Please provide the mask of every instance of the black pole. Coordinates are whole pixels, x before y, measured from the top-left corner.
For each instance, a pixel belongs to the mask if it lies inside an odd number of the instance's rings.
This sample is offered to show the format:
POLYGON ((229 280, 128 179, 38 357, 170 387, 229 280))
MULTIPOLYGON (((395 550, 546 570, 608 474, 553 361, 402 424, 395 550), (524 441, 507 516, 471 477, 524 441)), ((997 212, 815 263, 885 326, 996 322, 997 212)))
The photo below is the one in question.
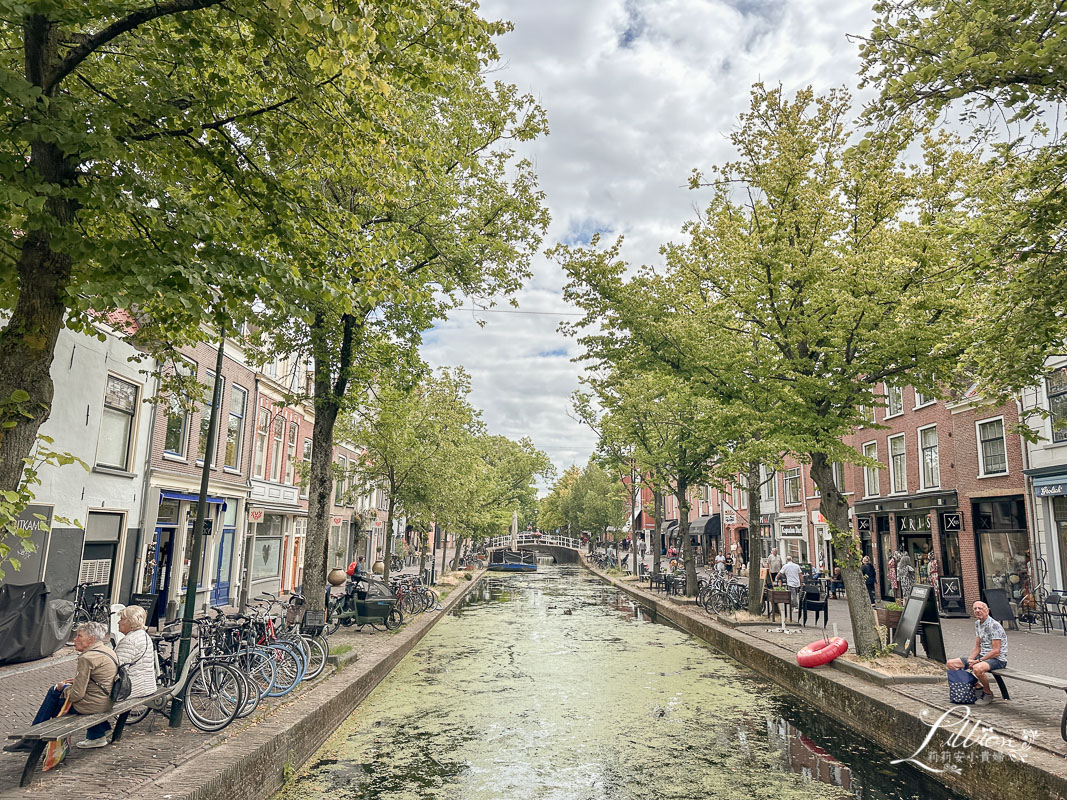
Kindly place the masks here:
MULTIPOLYGON (((193 545, 187 582, 177 669, 180 676, 191 649, 191 638, 203 544, 203 535, 207 506, 207 497, 212 457, 216 443, 219 413, 221 404, 222 376, 225 330, 224 325, 220 325, 220 339, 218 347, 206 450, 203 457, 203 466, 193 533, 193 545)), ((169 720, 170 728, 180 727, 184 697, 180 692, 174 695, 169 720)))

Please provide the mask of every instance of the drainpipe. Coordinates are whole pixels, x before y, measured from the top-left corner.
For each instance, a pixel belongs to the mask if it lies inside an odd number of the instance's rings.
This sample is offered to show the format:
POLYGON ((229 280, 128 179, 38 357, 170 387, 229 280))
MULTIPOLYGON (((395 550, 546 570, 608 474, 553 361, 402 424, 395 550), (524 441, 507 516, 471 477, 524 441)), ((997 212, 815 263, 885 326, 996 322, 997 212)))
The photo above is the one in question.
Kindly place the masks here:
MULTIPOLYGON (((150 489, 155 432, 158 410, 158 402, 153 402, 150 409, 148 445, 144 463, 144 473, 141 485, 141 498, 134 570, 131 585, 131 593, 138 593, 138 589, 143 586, 146 558, 147 536, 146 525, 148 517, 147 501, 150 489)), ((158 399, 159 390, 161 381, 157 370, 153 375, 154 385, 152 389, 152 396, 158 399)))
MULTIPOLYGON (((1020 432, 1019 437, 1024 471, 1024 500, 1028 522, 1031 548, 1031 562, 1029 566, 1031 578, 1036 576, 1038 559, 1047 564, 1042 547, 1042 540, 1039 534, 1039 523, 1037 507, 1033 492, 1033 479, 1025 473, 1030 467, 1028 444, 1020 432)), ((1024 419, 1021 398, 1018 394, 1015 401, 1020 422, 1024 419)), ((1031 579, 1031 592, 1038 588, 1031 579)), ((1047 574, 1039 576, 1043 583, 1047 578, 1047 574)))

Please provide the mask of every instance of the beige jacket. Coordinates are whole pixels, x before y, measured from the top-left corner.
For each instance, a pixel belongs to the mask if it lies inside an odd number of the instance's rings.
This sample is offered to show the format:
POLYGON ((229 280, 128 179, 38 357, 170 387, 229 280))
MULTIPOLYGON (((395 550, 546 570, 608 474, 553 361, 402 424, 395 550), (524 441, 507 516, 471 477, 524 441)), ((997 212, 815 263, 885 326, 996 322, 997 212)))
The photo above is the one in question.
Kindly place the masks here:
POLYGON ((114 652, 106 643, 98 642, 80 654, 77 661, 77 673, 72 684, 66 688, 66 695, 71 699, 74 710, 82 714, 93 714, 108 711, 112 705, 109 694, 113 682, 117 673, 116 661, 108 656, 114 656, 114 652))

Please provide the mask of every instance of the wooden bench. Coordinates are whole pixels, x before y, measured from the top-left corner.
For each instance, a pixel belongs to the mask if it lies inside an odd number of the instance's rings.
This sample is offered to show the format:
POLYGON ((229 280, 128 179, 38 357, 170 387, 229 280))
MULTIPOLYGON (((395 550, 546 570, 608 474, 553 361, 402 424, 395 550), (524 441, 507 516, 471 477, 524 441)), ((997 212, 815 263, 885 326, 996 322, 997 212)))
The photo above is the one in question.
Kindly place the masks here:
POLYGON ((28 786, 34 775, 47 743, 51 741, 57 741, 115 716, 118 716, 111 737, 112 741, 120 741, 129 712, 135 708, 171 696, 177 686, 159 688, 151 695, 127 699, 114 703, 109 711, 91 715, 69 714, 42 722, 23 730, 10 733, 7 738, 31 742, 31 747, 20 783, 22 787, 28 786))
MULTIPOLYGON (((1004 700, 1010 699, 1008 690, 1004 682, 1004 677, 1026 683, 1042 686, 1046 688, 1057 689, 1067 692, 1067 680, 1050 676, 1018 672, 1018 671, 1008 668, 988 672, 995 680, 1004 700)), ((1067 703, 1061 717, 1061 737, 1067 742, 1067 703)))

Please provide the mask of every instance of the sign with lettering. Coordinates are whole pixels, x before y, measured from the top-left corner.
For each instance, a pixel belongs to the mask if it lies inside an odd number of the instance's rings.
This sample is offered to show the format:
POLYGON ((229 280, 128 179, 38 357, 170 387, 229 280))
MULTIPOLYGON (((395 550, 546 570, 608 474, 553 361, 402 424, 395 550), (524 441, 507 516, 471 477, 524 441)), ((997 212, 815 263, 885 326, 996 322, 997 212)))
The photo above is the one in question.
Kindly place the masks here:
POLYGON ((912 532, 929 532, 932 528, 929 514, 922 515, 896 516, 897 531, 903 533, 912 532))
POLYGON ((1042 497, 1060 496, 1066 494, 1067 494, 1067 483, 1058 483, 1050 485, 1035 486, 1035 492, 1037 496, 1042 497))
POLYGON ((819 510, 811 510, 811 517, 813 524, 826 524, 826 519, 819 510))
POLYGON ((29 504, 17 516, 14 523, 15 529, 33 534, 41 532, 46 532, 50 529, 53 509, 52 505, 29 504))
POLYGON ((861 532, 870 532, 871 528, 871 522, 869 517, 857 517, 856 521, 857 523, 857 530, 861 532))
POLYGON ((724 524, 730 525, 735 524, 737 520, 735 512, 723 512, 723 520, 724 524))
POLYGON ((264 510, 260 509, 250 509, 248 512, 248 521, 252 523, 258 523, 262 521, 264 516, 264 510))
POLYGON ((958 533, 962 532, 962 513, 957 511, 955 512, 945 512, 941 514, 941 531, 947 533, 958 533))

